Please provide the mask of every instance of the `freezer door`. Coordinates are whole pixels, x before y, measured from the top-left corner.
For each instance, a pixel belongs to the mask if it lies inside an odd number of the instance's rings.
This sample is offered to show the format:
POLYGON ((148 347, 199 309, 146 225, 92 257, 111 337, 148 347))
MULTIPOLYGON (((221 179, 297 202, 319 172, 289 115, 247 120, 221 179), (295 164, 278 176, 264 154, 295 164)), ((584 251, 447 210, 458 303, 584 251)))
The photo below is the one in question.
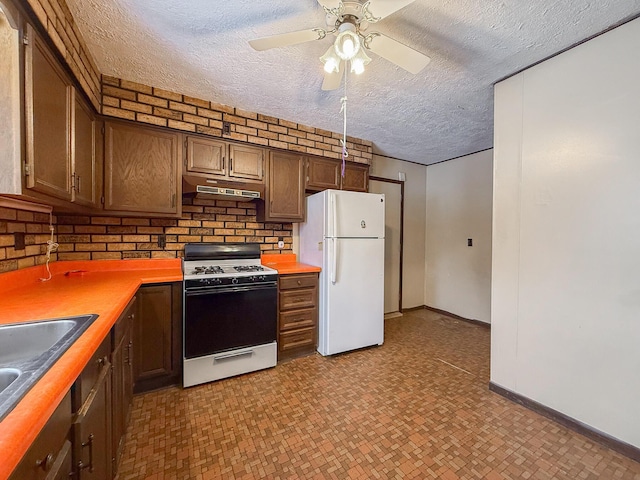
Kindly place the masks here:
POLYGON ((326 268, 321 275, 321 312, 318 351, 323 355, 331 355, 373 345, 383 344, 384 329, 384 239, 326 239, 326 268))
POLYGON ((384 208, 384 194, 376 194, 344 191, 328 190, 327 207, 329 211, 327 215, 328 223, 328 236, 344 238, 384 238, 385 227, 384 208))

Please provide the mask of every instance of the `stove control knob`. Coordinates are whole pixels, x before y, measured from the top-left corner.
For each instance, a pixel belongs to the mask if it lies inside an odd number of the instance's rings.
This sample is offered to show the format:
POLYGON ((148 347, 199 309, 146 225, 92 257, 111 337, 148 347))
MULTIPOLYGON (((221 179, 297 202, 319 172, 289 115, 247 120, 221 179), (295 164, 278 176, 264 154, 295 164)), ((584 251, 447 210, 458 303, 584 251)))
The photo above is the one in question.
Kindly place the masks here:
POLYGON ((212 283, 216 285, 221 285, 222 283, 222 279, 218 278, 216 278, 212 280, 212 283))
POLYGON ((232 284, 238 284, 239 281, 238 278, 234 278, 231 280, 232 284))
POLYGON ((266 279, 267 278, 263 275, 260 275, 258 278, 259 281, 265 281, 266 279))
POLYGON ((255 276, 250 276, 249 279, 250 282, 255 282, 257 279, 257 277, 255 276))

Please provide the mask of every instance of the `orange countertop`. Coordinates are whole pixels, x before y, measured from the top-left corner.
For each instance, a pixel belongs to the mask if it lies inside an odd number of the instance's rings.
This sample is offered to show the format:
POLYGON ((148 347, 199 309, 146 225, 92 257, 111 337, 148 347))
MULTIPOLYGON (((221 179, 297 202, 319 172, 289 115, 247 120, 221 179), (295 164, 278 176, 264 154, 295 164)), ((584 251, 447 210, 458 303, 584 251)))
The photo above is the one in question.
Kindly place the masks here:
POLYGON ((87 314, 100 315, 80 338, 72 345, 0 423, 0 450, 3 454, 0 463, 0 479, 5 479, 9 476, 93 354, 102 342, 141 284, 182 281, 181 259, 134 260, 61 261, 50 264, 52 276, 50 281, 42 282, 39 277, 48 277, 44 266, 33 267, 0 275, 0 324, 13 323, 87 314))
POLYGON ((297 262, 297 256, 293 253, 288 254, 261 254, 261 263, 264 265, 277 270, 279 274, 317 273, 321 271, 322 268, 297 262))

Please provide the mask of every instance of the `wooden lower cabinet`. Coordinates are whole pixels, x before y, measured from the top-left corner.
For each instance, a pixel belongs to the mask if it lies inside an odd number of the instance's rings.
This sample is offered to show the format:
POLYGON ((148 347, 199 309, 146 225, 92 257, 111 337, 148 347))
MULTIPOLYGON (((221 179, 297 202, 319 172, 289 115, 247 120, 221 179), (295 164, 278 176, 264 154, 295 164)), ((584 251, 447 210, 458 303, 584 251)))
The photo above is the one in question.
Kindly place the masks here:
POLYGON ((112 468, 111 439, 112 429, 112 403, 111 380, 111 364, 106 356, 96 384, 91 391, 86 401, 76 416, 73 426, 73 457, 77 480, 93 479, 100 480, 111 479, 113 475, 112 468))
POLYGON ((133 354, 134 392, 138 393, 181 383, 182 359, 182 282, 173 283, 142 286, 138 292, 138 301, 137 314, 134 322, 133 337, 133 354))
POLYGON ((318 273, 305 273, 301 274, 279 275, 279 284, 278 345, 278 360, 290 358, 309 354, 315 351, 317 343, 318 299, 318 273))
POLYGON ((56 409, 10 477, 10 480, 50 480, 67 479, 73 474, 73 468, 71 454, 71 444, 69 440, 69 434, 72 422, 71 394, 69 391, 60 404, 56 409))
POLYGON ((114 348, 111 356, 112 368, 112 433, 111 452, 112 472, 116 472, 124 443, 126 431, 129 420, 133 396, 132 327, 135 316, 136 297, 135 296, 116 323, 112 331, 113 344, 114 348))

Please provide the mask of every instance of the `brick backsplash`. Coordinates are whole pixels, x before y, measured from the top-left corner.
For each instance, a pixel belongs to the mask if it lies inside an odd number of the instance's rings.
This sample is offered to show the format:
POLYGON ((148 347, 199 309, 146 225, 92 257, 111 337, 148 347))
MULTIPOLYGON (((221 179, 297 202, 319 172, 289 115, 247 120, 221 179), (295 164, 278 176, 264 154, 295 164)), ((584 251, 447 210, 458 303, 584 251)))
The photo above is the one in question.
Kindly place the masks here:
MULTIPOLYGON (((341 149, 340 142, 342 134, 308 126, 277 118, 224 105, 109 76, 102 75, 102 111, 104 115, 190 132, 291 151, 337 159, 341 158, 341 149), (228 122, 230 127, 229 134, 223 134, 223 122, 228 122)), ((372 164, 372 142, 347 136, 347 145, 350 161, 365 164, 372 164)))
POLYGON ((256 207, 254 202, 243 202, 193 198, 184 198, 182 219, 130 218, 95 216, 57 216, 58 260, 88 260, 142 258, 170 258, 181 257, 185 243, 196 242, 206 242, 223 243, 227 242, 260 243, 263 251, 276 250, 278 241, 281 236, 286 245, 282 252, 290 253, 292 248, 292 224, 256 222, 256 207), (159 235, 166 235, 166 246, 162 249, 158 244, 159 235))
MULTIPOLYGON (((0 273, 45 263, 46 259, 46 243, 50 239, 49 220, 49 214, 43 213, 37 213, 10 208, 0 207, 0 273), (25 249, 16 249, 14 233, 25 233, 25 249)), ((54 252, 50 257, 53 262, 57 256, 54 252)), ((55 222, 55 215, 52 220, 55 222)))
POLYGON ((100 110, 101 95, 100 74, 95 62, 80 33, 65 0, 26 0, 26 3, 30 6, 36 17, 68 65, 77 80, 97 111, 100 110))

